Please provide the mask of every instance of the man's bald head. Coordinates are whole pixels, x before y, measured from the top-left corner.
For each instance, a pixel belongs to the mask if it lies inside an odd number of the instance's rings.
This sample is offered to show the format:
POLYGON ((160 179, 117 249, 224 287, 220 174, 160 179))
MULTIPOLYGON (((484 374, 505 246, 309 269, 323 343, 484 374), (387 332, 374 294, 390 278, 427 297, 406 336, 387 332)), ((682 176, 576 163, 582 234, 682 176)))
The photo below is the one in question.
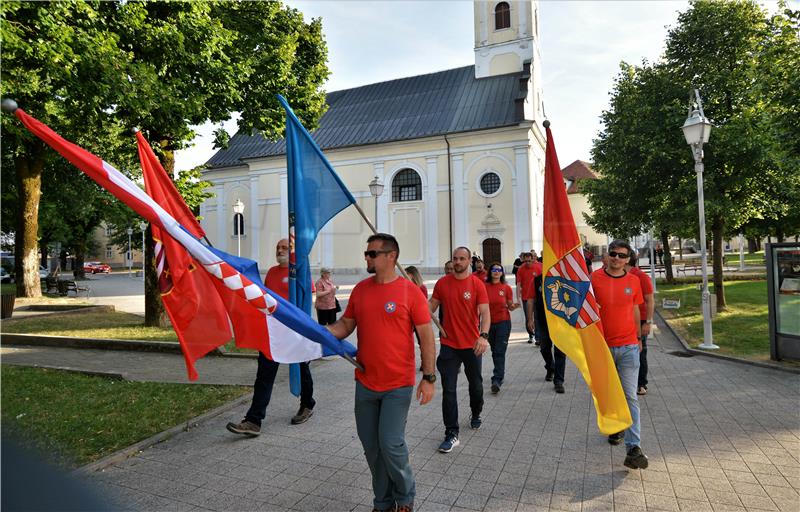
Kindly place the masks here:
POLYGON ((284 238, 279 240, 276 245, 276 260, 280 266, 287 266, 289 259, 289 252, 290 248, 288 239, 284 238))

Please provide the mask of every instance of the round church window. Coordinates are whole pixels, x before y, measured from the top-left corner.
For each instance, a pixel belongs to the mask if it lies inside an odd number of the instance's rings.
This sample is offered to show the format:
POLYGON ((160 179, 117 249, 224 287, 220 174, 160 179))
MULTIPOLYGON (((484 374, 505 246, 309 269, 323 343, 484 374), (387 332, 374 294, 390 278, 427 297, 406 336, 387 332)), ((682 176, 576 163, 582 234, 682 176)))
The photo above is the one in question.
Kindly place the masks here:
POLYGON ((482 175, 479 182, 480 190, 485 196, 494 196, 499 192, 501 185, 501 178, 497 173, 490 171, 482 175))

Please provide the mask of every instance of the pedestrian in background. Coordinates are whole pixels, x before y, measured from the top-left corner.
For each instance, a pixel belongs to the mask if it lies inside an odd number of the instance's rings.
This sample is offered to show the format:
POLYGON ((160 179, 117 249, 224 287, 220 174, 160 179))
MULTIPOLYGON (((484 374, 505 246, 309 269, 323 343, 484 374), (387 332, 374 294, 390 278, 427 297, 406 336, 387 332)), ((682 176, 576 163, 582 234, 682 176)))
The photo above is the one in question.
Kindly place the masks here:
POLYGON ((324 267, 320 271, 321 277, 316 283, 316 298, 315 307, 317 314, 317 318, 320 325, 326 325, 333 324, 336 320, 336 315, 339 310, 337 307, 338 302, 336 298, 336 291, 339 289, 331 279, 331 270, 324 267))
POLYGON ((492 352, 493 368, 493 374, 491 380, 491 394, 498 394, 503 383, 505 372, 506 352, 511 330, 511 318, 510 313, 519 307, 519 303, 513 302, 513 291, 506 281, 503 267, 498 261, 490 264, 489 275, 486 280, 485 285, 488 297, 491 321, 488 340, 492 352))

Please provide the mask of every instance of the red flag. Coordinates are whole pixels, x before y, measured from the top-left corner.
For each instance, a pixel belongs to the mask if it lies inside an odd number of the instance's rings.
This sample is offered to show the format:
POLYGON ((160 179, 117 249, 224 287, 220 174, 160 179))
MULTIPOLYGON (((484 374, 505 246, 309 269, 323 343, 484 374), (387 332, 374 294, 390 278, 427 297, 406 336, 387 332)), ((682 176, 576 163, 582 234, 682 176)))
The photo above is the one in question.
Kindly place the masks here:
MULTIPOLYGON (((196 380, 198 376, 193 362, 230 340, 232 336, 225 307, 211 277, 205 272, 198 272, 191 256, 185 248, 156 225, 151 225, 152 234, 156 244, 155 253, 158 276, 158 284, 161 297, 183 350, 190 380, 196 380)), ((141 133, 137 133, 138 151, 147 193, 169 214, 179 220, 181 224, 195 236, 200 236, 203 232, 198 223, 141 133)))

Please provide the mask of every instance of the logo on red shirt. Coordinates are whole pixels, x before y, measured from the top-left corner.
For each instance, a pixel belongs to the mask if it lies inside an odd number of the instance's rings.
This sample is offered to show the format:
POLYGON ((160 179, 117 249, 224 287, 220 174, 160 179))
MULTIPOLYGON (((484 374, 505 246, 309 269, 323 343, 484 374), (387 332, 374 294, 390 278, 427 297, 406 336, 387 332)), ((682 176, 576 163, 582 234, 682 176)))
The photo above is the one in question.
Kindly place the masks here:
POLYGON ((627 286, 624 290, 624 293, 627 295, 631 295, 632 293, 632 288, 628 287, 627 286))
POLYGON ((471 296, 471 293, 469 291, 465 291, 467 292, 464 292, 463 296, 465 300, 470 300, 471 296))
POLYGON ((395 312, 397 307, 395 302, 389 301, 384 305, 384 309, 387 313, 391 314, 395 312))
POLYGON ((500 296, 504 296, 505 294, 503 290, 500 290, 499 293, 500 296))

